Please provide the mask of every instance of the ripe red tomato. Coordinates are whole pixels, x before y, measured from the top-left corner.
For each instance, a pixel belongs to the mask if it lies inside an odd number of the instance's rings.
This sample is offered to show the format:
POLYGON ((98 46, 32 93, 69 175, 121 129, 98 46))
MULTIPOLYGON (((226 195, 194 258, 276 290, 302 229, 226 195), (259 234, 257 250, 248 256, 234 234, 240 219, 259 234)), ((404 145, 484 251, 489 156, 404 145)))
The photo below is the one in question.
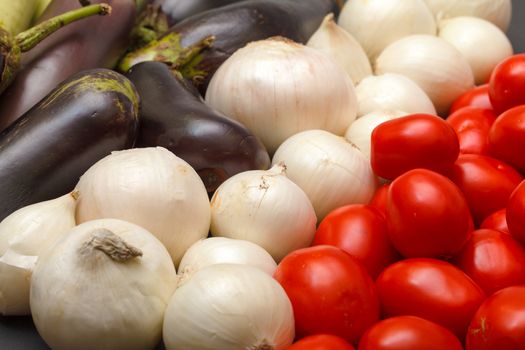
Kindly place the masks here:
POLYGON ((484 85, 477 86, 467 91, 458 97, 453 103, 450 109, 449 114, 451 114, 462 108, 468 107, 472 107, 484 109, 492 109, 492 105, 490 101, 489 94, 489 84, 482 84, 484 85))
POLYGON ((507 223, 506 216, 506 207, 496 211, 491 214, 485 218, 479 227, 481 229, 493 229, 508 234, 510 234, 507 223))
POLYGON ((290 346, 286 350, 356 350, 353 346, 342 338, 337 336, 326 334, 321 334, 317 335, 312 335, 301 339, 290 346))
POLYGON ((473 154, 468 154, 459 156, 449 177, 460 189, 463 193, 466 199, 476 226, 478 225, 488 216, 492 213, 500 209, 505 208, 510 195, 523 179, 520 173, 510 166, 502 161, 491 157, 473 154))
POLYGON ((525 144, 525 105, 521 105, 510 109, 501 114, 490 128, 488 140, 489 140, 489 151, 494 157, 504 161, 513 166, 522 173, 525 173, 525 144))
POLYGON ((374 195, 368 204, 378 209, 385 217, 386 215, 387 199, 388 190, 390 185, 391 184, 387 183, 376 189, 374 195))
POLYGON ((447 262, 435 259, 418 258, 420 259, 408 259, 397 262, 390 266, 381 273, 376 282, 379 297, 384 316, 389 317, 401 315, 411 315, 421 317, 438 324, 450 330, 461 339, 465 336, 470 320, 485 297, 483 290, 460 269, 447 262))
POLYGON ((419 317, 411 316, 399 316, 386 319, 379 322, 366 331, 361 339, 359 345, 358 350, 423 350, 464 350, 457 337, 449 330, 435 323, 419 317))
POLYGON ((511 195, 507 204, 506 211, 506 219, 509 231, 513 238, 525 246, 525 181, 522 181, 517 187, 511 195))
POLYGON ((466 350, 523 350, 525 347, 525 286, 516 286, 506 288, 497 292, 485 300, 476 313, 469 327, 466 342, 466 350))
POLYGON ((460 154, 478 154, 489 155, 489 150, 488 137, 489 131, 496 118, 496 116, 492 110, 468 107, 459 110, 451 114, 446 120, 456 132, 459 142, 460 154))
POLYGON ((525 284, 525 249, 509 235, 496 230, 482 229, 473 232, 473 235, 460 254, 454 259, 454 263, 459 267, 481 287, 488 296, 499 290, 511 286, 525 284))
POLYGON ((324 244, 336 246, 342 249, 359 260, 367 270, 371 277, 375 279, 380 272, 387 266, 399 259, 399 255, 390 242, 387 233, 387 228, 386 221, 382 213, 372 206, 366 205, 353 204, 336 209, 327 215, 321 222, 317 230, 313 241, 313 245, 324 245, 324 244))
POLYGON ((400 176, 391 183, 388 195, 387 218, 388 234, 394 247, 405 257, 449 257, 458 253, 467 241, 473 228, 472 221, 467 203, 459 188, 449 179, 444 176, 426 169, 414 169, 400 176))
POLYGON ((336 247, 324 245, 300 249, 290 253, 280 262, 274 274, 275 279, 281 284, 290 299, 294 310, 296 337, 301 338, 305 336, 324 333, 332 334, 342 337, 355 345, 366 329, 379 320, 379 303, 373 281, 363 266, 351 255, 336 247))
POLYGON ((428 169, 443 173, 451 168, 459 153, 459 143, 455 131, 449 124, 439 117, 426 114, 414 114, 384 122, 373 130, 371 138, 371 166, 376 175, 386 179, 393 179, 411 169, 420 168, 428 169))
POLYGON ((525 104, 525 54, 516 54, 500 62, 494 69, 489 80, 489 96, 492 105, 497 114, 499 114, 515 106, 525 104))

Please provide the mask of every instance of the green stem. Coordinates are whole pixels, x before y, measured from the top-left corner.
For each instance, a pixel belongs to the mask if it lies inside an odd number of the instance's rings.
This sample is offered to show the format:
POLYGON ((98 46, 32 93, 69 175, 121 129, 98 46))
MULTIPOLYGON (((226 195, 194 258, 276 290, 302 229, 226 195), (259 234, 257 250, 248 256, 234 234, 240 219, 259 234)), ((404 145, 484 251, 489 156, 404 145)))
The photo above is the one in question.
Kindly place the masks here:
POLYGON ((95 15, 106 15, 111 13, 111 8, 108 4, 102 3, 84 7, 67 12, 47 20, 19 34, 15 38, 16 43, 20 48, 21 52, 25 52, 31 49, 47 37, 64 26, 81 19, 95 15))

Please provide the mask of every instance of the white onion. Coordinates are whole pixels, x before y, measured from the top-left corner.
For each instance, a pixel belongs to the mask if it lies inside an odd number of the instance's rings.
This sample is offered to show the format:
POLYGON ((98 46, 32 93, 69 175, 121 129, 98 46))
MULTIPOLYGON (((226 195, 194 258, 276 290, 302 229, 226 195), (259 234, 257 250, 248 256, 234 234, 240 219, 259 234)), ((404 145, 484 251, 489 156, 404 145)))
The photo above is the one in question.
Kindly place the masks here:
POLYGON ((380 75, 366 77, 356 86, 356 93, 359 107, 358 112, 358 119, 362 116, 378 110, 395 110, 404 111, 410 114, 419 113, 432 114, 436 114, 435 108, 432 102, 426 93, 412 80, 400 74, 388 73, 380 75))
POLYGON ((318 221, 322 220, 329 212, 338 207, 348 204, 364 204, 369 202, 375 192, 376 180, 367 158, 359 149, 344 138, 335 135, 323 130, 311 130, 296 134, 285 141, 276 152, 272 160, 272 164, 284 163, 287 169, 285 174, 293 181, 306 193, 314 207, 318 221))
POLYGON ((349 0, 345 4, 341 11, 338 21, 339 25, 355 37, 361 44, 371 61, 373 63, 382 50, 391 43, 403 37, 414 34, 423 34, 436 35, 436 25, 434 17, 432 13, 423 0, 349 0))
POLYGON ((466 58, 452 45, 439 37, 427 35, 412 35, 399 40, 386 47, 377 60, 375 70, 375 74, 396 73, 404 75, 416 82, 430 98, 434 105, 438 114, 442 116, 446 115, 451 105, 455 99, 468 90, 474 87, 474 80, 472 71, 466 58))
POLYGON ((240 122, 252 131, 263 143, 271 154, 288 137, 300 131, 312 129, 323 129, 341 135, 355 118, 357 109, 355 93, 352 81, 340 66, 324 54, 314 49, 283 38, 270 38, 270 39, 253 42, 238 50, 221 65, 211 80, 206 93, 207 103, 227 116, 240 122))
POLYGON ((503 31, 490 22, 479 18, 465 16, 444 20, 439 22, 439 36, 457 48, 468 61, 473 72, 476 84, 480 85, 488 82, 491 73, 497 64, 513 54, 512 44, 503 31))

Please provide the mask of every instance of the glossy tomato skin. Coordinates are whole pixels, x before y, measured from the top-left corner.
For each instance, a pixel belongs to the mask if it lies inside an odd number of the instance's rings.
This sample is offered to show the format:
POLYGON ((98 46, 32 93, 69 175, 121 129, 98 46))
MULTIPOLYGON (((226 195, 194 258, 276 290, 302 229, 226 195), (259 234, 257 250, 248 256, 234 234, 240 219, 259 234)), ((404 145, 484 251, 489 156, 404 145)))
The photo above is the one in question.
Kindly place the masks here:
POLYGON ((506 216, 506 207, 496 211, 491 214, 485 218, 478 228, 483 229, 491 229, 499 231, 508 234, 510 234, 507 223, 506 216))
POLYGON ((492 105, 490 101, 489 92, 489 87, 488 83, 473 88, 467 91, 458 97, 453 103, 449 111, 449 115, 453 113, 462 108, 471 107, 484 109, 488 109, 493 110, 492 105))
POLYGON ((388 237, 386 221, 384 215, 377 209, 369 205, 352 204, 337 209, 328 214, 320 223, 314 237, 313 245, 331 245, 336 246, 342 249, 359 260, 367 270, 371 277, 375 279, 384 268, 399 259, 399 255, 392 245, 388 237))
POLYGON ((379 320, 379 303, 374 283, 364 267, 353 257, 339 248, 326 245, 321 245, 297 250, 287 255, 279 264, 274 274, 275 279, 279 282, 286 292, 293 306, 295 322, 296 337, 301 338, 306 336, 325 333, 337 335, 355 345, 366 329, 379 320))
POLYGON ((523 350, 525 347, 525 286, 516 286, 506 288, 497 292, 485 300, 476 313, 469 327, 466 342, 466 350, 523 350))
POLYGON ((390 266, 381 273, 376 282, 379 297, 384 316, 388 317, 404 315, 411 315, 420 317, 436 323, 448 329, 461 339, 465 336, 470 320, 485 297, 483 290, 461 270, 448 262, 435 259, 416 258, 399 261, 390 266))
POLYGON ((388 195, 387 220, 388 234, 393 245, 404 257, 450 257, 458 253, 467 241, 473 228, 471 215, 465 198, 457 186, 449 179, 444 176, 426 169, 414 169, 402 175, 391 183, 388 195))
POLYGON ((378 209, 385 217, 386 215, 387 201, 388 191, 390 184, 391 183, 386 183, 377 188, 376 190, 373 197, 372 198, 368 204, 378 209))
POLYGON ((522 244, 521 245, 525 247, 525 181, 522 181, 517 187, 511 195, 507 204, 506 211, 506 219, 509 231, 513 238, 522 244))
POLYGON ((376 175, 386 179, 393 179, 409 170, 417 168, 424 168, 443 173, 451 168, 459 153, 459 143, 455 131, 449 124, 439 117, 426 114, 413 114, 388 121, 381 124, 373 130, 371 138, 371 166, 376 175))
POLYGON ((489 149, 492 156, 506 162, 514 167, 520 172, 525 173, 525 144, 525 105, 521 105, 510 109, 499 115, 489 131, 489 149))
POLYGON ((459 188, 465 196, 473 218, 476 225, 479 225, 488 216, 492 213, 498 210, 506 207, 510 195, 523 179, 520 173, 511 166, 500 160, 491 157, 473 154, 459 155, 449 176, 449 177, 459 188))
POLYGON ((525 104, 525 94, 523 93, 525 90, 525 54, 517 54, 507 58, 499 63, 494 69, 489 80, 489 95, 491 103, 496 113, 499 114, 515 106, 525 104))
POLYGON ((337 336, 326 334, 321 334, 317 335, 312 335, 301 339, 290 346, 286 350, 356 350, 353 346, 342 338, 337 336))
POLYGON ((450 124, 455 131, 459 141, 460 154, 476 154, 489 155, 489 148, 488 137, 489 131, 496 118, 493 110, 469 107, 465 107, 449 115, 449 117, 445 121, 450 124))
POLYGON ((455 335, 449 330, 435 323, 419 317, 413 316, 398 316, 383 320, 377 323, 365 332, 359 343, 358 350, 453 350, 463 350, 463 346, 455 335))
POLYGON ((509 235, 495 230, 481 229, 473 232, 472 237, 459 255, 454 258, 454 264, 460 268, 480 286, 484 291, 486 295, 491 295, 497 291, 510 286, 525 284, 525 249, 509 235))

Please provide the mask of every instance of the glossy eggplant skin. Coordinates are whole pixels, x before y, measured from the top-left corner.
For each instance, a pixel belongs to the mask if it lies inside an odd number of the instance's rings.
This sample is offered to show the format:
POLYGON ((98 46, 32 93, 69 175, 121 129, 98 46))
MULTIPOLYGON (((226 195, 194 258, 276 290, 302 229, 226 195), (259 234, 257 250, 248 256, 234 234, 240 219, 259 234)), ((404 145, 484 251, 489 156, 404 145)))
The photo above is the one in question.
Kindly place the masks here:
POLYGON ((154 3, 161 5, 163 10, 168 16, 170 23, 173 24, 177 23, 186 18, 201 12, 215 8, 231 4, 243 0, 190 0, 192 1, 184 0, 158 0, 154 3))
POLYGON ((139 96, 132 83, 122 75, 109 69, 93 69, 78 73, 63 82, 35 106, 0 134, 0 220, 21 207, 38 202, 55 198, 72 190, 80 177, 89 167, 112 151, 130 148, 134 145, 138 130, 139 96))
MULTIPOLYGON (((128 44, 128 37, 134 23, 136 15, 136 9, 135 0, 93 0, 92 3, 107 3, 112 7, 111 14, 102 17, 98 16, 80 21, 72 24, 51 35, 30 51, 22 55, 21 69, 16 78, 9 88, 5 90, 0 99, 0 131, 4 129, 37 103, 62 81, 72 75, 83 70, 97 68, 112 68, 126 49, 128 44)), ((39 19, 39 23, 58 14, 80 7, 79 0, 53 0, 39 19)))
POLYGON ((240 172, 255 169, 267 169, 270 165, 270 157, 260 140, 241 124, 228 118, 206 105, 196 89, 183 79, 172 73, 168 66, 161 62, 141 62, 132 67, 126 75, 136 87, 141 98, 140 128, 136 147, 162 146, 168 149, 191 165, 201 177, 207 189, 211 193, 226 179, 240 172))

